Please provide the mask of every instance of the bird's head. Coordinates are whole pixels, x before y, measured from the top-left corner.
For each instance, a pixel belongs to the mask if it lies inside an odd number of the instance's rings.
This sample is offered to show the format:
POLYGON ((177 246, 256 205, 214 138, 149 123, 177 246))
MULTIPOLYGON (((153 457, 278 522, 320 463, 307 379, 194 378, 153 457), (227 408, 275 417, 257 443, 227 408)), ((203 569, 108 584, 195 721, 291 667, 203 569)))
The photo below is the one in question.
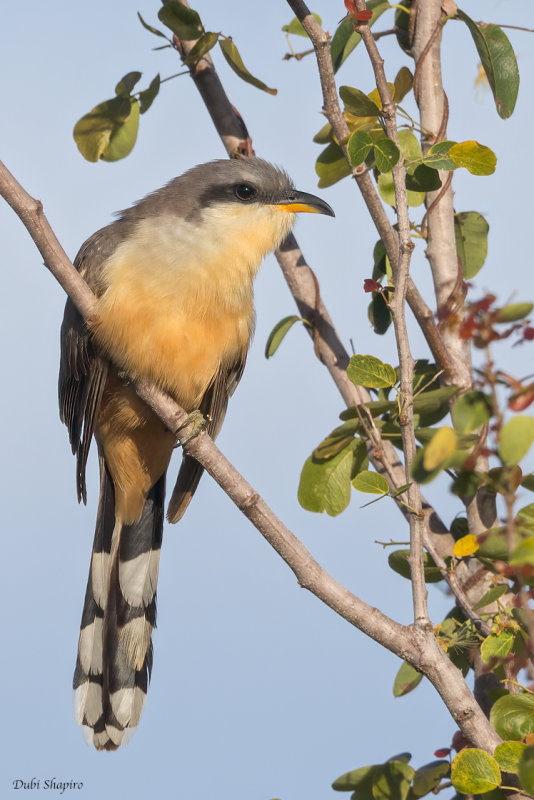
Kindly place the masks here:
POLYGON ((141 224, 144 239, 158 240, 159 253, 164 243, 172 246, 175 260, 182 260, 181 250, 196 254, 198 262, 211 263, 238 259, 245 263, 247 273, 255 273, 264 255, 278 246, 291 230, 297 212, 308 212, 335 216, 329 204, 314 195, 297 190, 286 172, 256 157, 237 160, 218 160, 198 165, 172 181, 161 189, 143 199, 123 215, 125 219, 141 224))
POLYGON ((240 160, 221 160, 198 165, 176 181, 194 182, 195 189, 190 196, 194 198, 194 205, 191 209, 192 214, 199 214, 201 219, 220 222, 220 229, 234 230, 236 236, 242 237, 248 234, 265 241, 261 248, 265 252, 278 246, 289 232, 295 220, 295 213, 302 212, 323 214, 334 216, 333 210, 326 202, 311 194, 297 190, 286 172, 261 159, 247 158, 240 160))

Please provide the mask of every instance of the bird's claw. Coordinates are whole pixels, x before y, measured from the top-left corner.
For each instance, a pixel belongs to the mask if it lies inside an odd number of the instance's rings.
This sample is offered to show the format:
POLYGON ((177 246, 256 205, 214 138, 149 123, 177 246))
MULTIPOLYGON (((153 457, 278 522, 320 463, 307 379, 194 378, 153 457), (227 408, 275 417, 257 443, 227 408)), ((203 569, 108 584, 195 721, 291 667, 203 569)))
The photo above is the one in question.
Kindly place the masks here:
POLYGON ((207 419, 205 418, 200 410, 195 410, 189 414, 186 421, 177 429, 177 434, 184 428, 191 426, 191 430, 177 443, 176 447, 185 447, 192 439, 196 438, 207 425, 207 419))

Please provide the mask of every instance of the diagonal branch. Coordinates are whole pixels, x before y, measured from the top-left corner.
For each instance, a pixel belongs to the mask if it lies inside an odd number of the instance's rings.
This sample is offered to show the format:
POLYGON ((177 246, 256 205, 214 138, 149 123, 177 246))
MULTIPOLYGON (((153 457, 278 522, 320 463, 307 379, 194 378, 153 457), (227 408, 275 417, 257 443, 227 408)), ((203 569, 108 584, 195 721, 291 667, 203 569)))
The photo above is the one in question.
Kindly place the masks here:
MULTIPOLYGON (((186 451, 196 459, 217 482, 284 560, 296 576, 300 585, 309 590, 349 622, 390 650, 405 658, 414 656, 414 642, 409 630, 364 602, 340 584, 322 568, 300 541, 278 518, 253 488, 228 461, 204 431, 186 444, 186 451)), ((30 196, 0 161, 0 193, 23 222, 43 257, 46 266, 66 291, 84 318, 90 318, 96 298, 70 261, 59 243, 44 214, 41 203, 30 196)), ((134 384, 138 394, 155 412, 177 439, 186 438, 188 433, 188 415, 172 398, 148 382, 141 381, 134 384)))

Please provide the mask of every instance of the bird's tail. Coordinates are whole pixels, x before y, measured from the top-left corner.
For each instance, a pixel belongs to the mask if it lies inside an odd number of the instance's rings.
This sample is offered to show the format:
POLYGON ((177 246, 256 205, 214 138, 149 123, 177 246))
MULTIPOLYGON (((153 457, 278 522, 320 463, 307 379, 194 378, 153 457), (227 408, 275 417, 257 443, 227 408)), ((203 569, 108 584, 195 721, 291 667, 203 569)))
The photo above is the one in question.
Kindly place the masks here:
POLYGON ((73 688, 75 692, 75 718, 83 726, 86 740, 98 749, 113 750, 128 741, 139 721, 146 696, 152 663, 152 632, 156 623, 156 590, 162 534, 165 479, 164 474, 149 492, 139 521, 126 525, 116 519, 113 483, 104 460, 101 456, 101 487, 92 557, 82 618, 73 688))

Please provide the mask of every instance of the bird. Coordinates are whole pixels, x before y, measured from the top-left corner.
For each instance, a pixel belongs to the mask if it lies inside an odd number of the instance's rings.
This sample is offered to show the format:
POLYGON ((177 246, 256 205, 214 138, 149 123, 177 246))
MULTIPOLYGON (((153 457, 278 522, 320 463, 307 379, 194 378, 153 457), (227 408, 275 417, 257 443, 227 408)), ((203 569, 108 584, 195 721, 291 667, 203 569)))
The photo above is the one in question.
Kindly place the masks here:
MULTIPOLYGON (((97 297, 91 317, 85 321, 69 298, 66 303, 60 338, 59 403, 61 420, 67 427, 76 465, 77 500, 87 503, 86 466, 91 440, 96 440, 100 474, 100 490, 92 554, 79 635, 77 659, 73 682, 75 715, 88 743, 98 750, 114 750, 129 740, 139 721, 145 701, 152 664, 152 633, 156 623, 156 590, 164 517, 165 477, 177 439, 137 395, 132 382, 144 378, 169 394, 186 412, 202 414, 208 434, 215 439, 221 427, 229 400, 242 375, 254 327, 253 281, 265 254, 277 248, 292 228, 297 211, 335 216, 329 205, 316 196, 296 190, 286 172, 261 159, 249 158, 213 161, 196 166, 120 213, 115 221, 93 234, 81 247, 73 264, 97 297)), ((181 519, 197 487, 204 468, 184 452, 166 515, 173 524, 181 519)))

